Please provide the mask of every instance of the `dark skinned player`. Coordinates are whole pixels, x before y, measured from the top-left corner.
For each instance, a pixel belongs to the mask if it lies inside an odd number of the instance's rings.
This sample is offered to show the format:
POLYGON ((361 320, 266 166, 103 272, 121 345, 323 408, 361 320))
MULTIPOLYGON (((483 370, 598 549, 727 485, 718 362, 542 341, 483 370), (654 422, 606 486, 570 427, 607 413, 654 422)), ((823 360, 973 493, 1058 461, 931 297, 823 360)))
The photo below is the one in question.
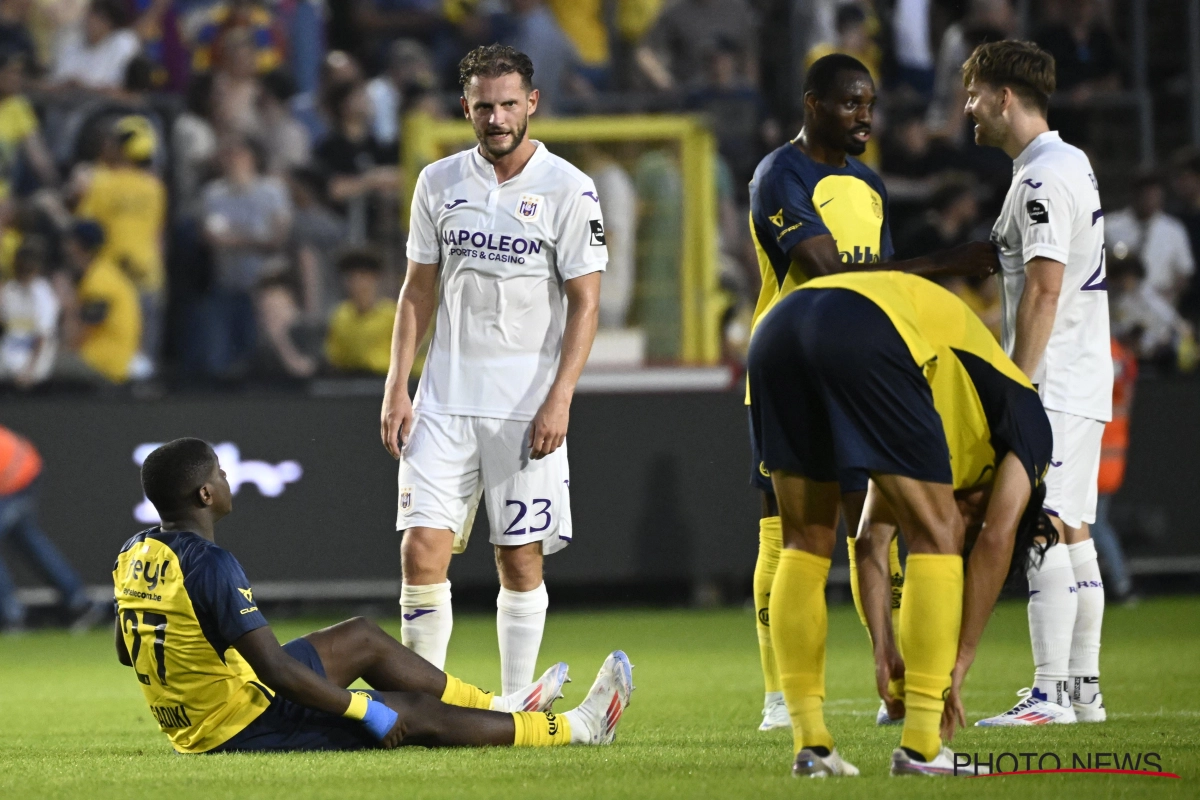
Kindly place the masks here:
MULTIPOLYGON (((750 224, 762 276, 762 286, 753 317, 754 326, 775 303, 811 278, 850 271, 888 269, 930 277, 961 275, 984 276, 994 273, 999 261, 990 242, 974 242, 914 259, 892 261, 893 250, 888 221, 887 193, 880 176, 852 156, 862 155, 871 136, 876 91, 865 65, 842 53, 819 58, 807 73, 804 89, 804 125, 796 138, 772 152, 759 165, 750 186, 751 204, 750 224)), ((754 578, 757 629, 766 692, 761 730, 790 727, 770 640, 768 600, 782 545, 779 513, 770 480, 762 464, 759 445, 752 437, 752 485, 762 493, 759 552, 754 578)), ((842 510, 850 537, 856 533, 867 486, 866 475, 845 477, 842 510)), ((898 612, 902 574, 895 546, 890 559, 895 589, 894 610, 898 612)), ((882 705, 876 719, 881 724, 891 721, 882 705)), ((854 539, 848 539, 852 569, 854 539)))
POLYGON ((213 449, 200 439, 179 439, 157 448, 142 465, 142 487, 162 519, 161 525, 136 535, 123 546, 113 571, 117 611, 116 648, 120 663, 133 668, 154 716, 178 753, 281 750, 344 750, 405 745, 442 746, 608 744, 632 691, 630 662, 620 650, 610 654, 583 704, 559 716, 549 710, 567 678, 565 664, 556 664, 538 682, 513 695, 497 697, 442 672, 365 619, 356 618, 310 634, 281 646, 254 601, 252 587, 234 556, 214 543, 214 525, 232 510, 231 490, 213 449), (346 689, 360 677, 374 688, 370 691, 346 689))

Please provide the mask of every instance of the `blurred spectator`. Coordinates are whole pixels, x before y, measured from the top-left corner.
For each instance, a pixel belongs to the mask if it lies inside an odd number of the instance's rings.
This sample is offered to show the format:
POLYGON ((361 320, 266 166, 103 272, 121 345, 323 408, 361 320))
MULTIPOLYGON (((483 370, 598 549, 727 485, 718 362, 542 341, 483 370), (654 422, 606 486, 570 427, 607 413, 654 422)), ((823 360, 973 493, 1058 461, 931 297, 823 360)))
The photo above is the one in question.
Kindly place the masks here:
MULTIPOLYGON (((59 603, 75 618, 73 629, 84 630, 99 621, 109 606, 89 603, 83 582, 64 556, 41 530, 37 520, 38 482, 43 466, 42 458, 32 443, 5 427, 0 426, 0 543, 10 541, 23 551, 44 577, 59 590, 59 603)), ((26 610, 16 595, 16 586, 4 562, 0 559, 0 619, 3 634, 21 633, 25 625, 26 610)))
POLYGON ((399 124, 403 108, 403 94, 409 87, 436 88, 437 78, 427 50, 421 43, 410 39, 401 39, 392 43, 389 52, 387 69, 368 83, 367 92, 373 109, 372 133, 376 141, 386 147, 395 147, 400 135, 399 124))
POLYGON ((1139 360, 1154 363, 1170 371, 1176 366, 1181 345, 1185 353, 1195 345, 1194 330, 1171 305, 1167 303, 1143 281, 1144 271, 1141 261, 1132 252, 1114 248, 1107 259, 1107 281, 1110 300, 1112 334, 1134 350, 1139 360))
POLYGON ((1098 498, 1095 521, 1091 526, 1091 534, 1105 573, 1105 581, 1114 599, 1125 600, 1132 594, 1132 580, 1126 562, 1120 538, 1109 519, 1112 497, 1120 488, 1123 483, 1129 439, 1129 420, 1138 371, 1136 356, 1114 336, 1111 343, 1114 374, 1112 418, 1104 427, 1098 482, 1098 498))
POLYGON ((316 149, 316 158, 328 176, 327 195, 350 219, 349 235, 352 243, 363 243, 368 229, 368 202, 381 196, 390 202, 398 188, 397 150, 376 141, 371 130, 372 108, 362 82, 335 86, 329 93, 328 105, 334 120, 334 130, 316 149))
POLYGON ((617 77, 614 72, 619 65, 613 62, 614 53, 620 54, 628 44, 639 41, 655 22, 664 4, 664 0, 547 0, 546 4, 553 12, 559 26, 573 44, 580 60, 577 72, 594 90, 612 89, 617 77), (610 33, 610 21, 620 39, 614 42, 610 33))
POLYGON ((311 141, 315 143, 322 141, 328 136, 331 124, 328 102, 329 95, 337 87, 362 81, 363 75, 358 63, 344 51, 335 50, 327 54, 322 65, 320 83, 315 91, 301 93, 292 98, 291 107, 293 116, 308 129, 311 141))
POLYGON ((63 343, 55 368, 55 377, 89 383, 123 383, 128 380, 131 365, 138 350, 141 334, 141 314, 137 289, 122 269, 110 259, 101 255, 104 239, 103 227, 91 220, 82 220, 74 224, 66 243, 67 266, 78 282, 70 304, 64 308, 63 343))
POLYGON ((1056 92, 1066 96, 1077 105, 1083 103, 1096 92, 1114 91, 1120 88, 1120 65, 1114 40, 1101 15, 1100 0, 1066 0, 1062 22, 1046 27, 1033 37, 1038 45, 1054 56, 1056 67, 1056 92))
POLYGON ((0 54, 7 57, 18 56, 23 57, 26 64, 33 65, 38 64, 38 55, 26 22, 29 12, 30 0, 0 0, 0 54))
POLYGON ((57 170, 49 150, 41 135, 39 122, 32 106, 22 92, 26 59, 21 54, 0 52, 0 201, 10 196, 23 164, 31 167, 43 185, 52 186, 58 182, 57 170))
POLYGON ((218 138, 213 122, 213 75, 209 73, 194 77, 188 87, 185 110, 176 118, 171 132, 173 177, 172 181, 174 210, 176 218, 190 218, 199 214, 200 190, 215 170, 215 163, 218 147, 218 138))
POLYGON ((633 302, 636 274, 635 252, 638 199, 633 181, 626 170, 614 159, 598 148, 589 145, 581 154, 580 165, 594 181, 604 222, 608 262, 600 292, 600 326, 607 328, 624 328, 633 302))
POLYGON ((203 194, 204 235, 212 251, 215 265, 215 279, 205 303, 205 347, 206 369, 210 374, 221 377, 234 377, 238 371, 247 369, 256 341, 254 301, 253 294, 260 281, 283 272, 286 266, 285 249, 292 222, 290 202, 279 179, 261 176, 260 163, 263 159, 247 139, 232 136, 221 148, 222 177, 205 186, 203 194))
POLYGON ((307 167, 292 170, 286 178, 293 208, 292 245, 302 292, 302 304, 306 315, 324 320, 332 310, 340 293, 340 286, 336 272, 331 266, 331 254, 344 243, 346 227, 344 221, 323 204, 325 177, 315 170, 307 167))
POLYGON ((963 109, 966 102, 966 92, 962 79, 962 65, 977 46, 986 42, 1003 40, 1015 30, 1017 19, 1010 0, 970 0, 966 16, 948 26, 942 36, 937 58, 932 100, 927 110, 927 122, 933 135, 961 146, 966 141, 968 128, 963 109))
POLYGON ((262 87, 259 81, 254 49, 250 34, 243 30, 231 31, 223 40, 220 59, 214 72, 213 95, 213 121, 219 134, 257 135, 262 128, 258 102, 262 87))
POLYGON ((542 0, 510 0, 512 30, 504 37, 504 42, 529 56, 535 67, 533 86, 539 90, 539 111, 546 114, 554 114, 566 98, 580 90, 580 79, 574 74, 580 65, 580 58, 575 46, 559 26, 555 16, 542 0))
POLYGON ((305 339, 306 327, 297 301, 292 275, 280 274, 266 279, 260 283, 255 297, 260 329, 265 346, 263 355, 267 356, 266 370, 268 374, 280 368, 286 377, 303 379, 310 377, 317 371, 318 361, 306 352, 304 347, 297 342, 297 338, 305 339))
POLYGON ((949 174, 943 178, 931 197, 928 212, 896 237, 896 259, 907 259, 927 255, 932 252, 957 246, 971 240, 974 227, 977 223, 979 210, 976 195, 976 186, 969 176, 949 174))
POLYGON ((239 43, 247 42, 250 48, 254 72, 265 74, 282 66, 286 49, 286 38, 283 30, 271 9, 259 0, 219 0, 193 12, 185 22, 188 38, 192 45, 192 67, 195 72, 204 72, 221 63, 225 57, 224 49, 230 46, 230 37, 236 37, 239 43))
POLYGON ((931 0, 896 0, 892 16, 893 39, 898 72, 895 78, 897 83, 909 87, 919 95, 923 102, 927 102, 932 94, 935 76, 935 65, 930 38, 930 23, 931 0))
POLYGON ((266 148, 268 160, 268 173, 283 174, 293 168, 308 164, 311 160, 311 145, 307 129, 291 116, 289 102, 295 93, 295 84, 285 72, 278 69, 262 77, 258 105, 261 124, 261 138, 266 148))
POLYGON ((396 310, 395 302, 379 294, 382 264, 378 256, 368 251, 359 250, 347 253, 338 260, 337 268, 343 279, 347 299, 337 306, 330 318, 325 347, 326 360, 334 369, 346 372, 368 372, 380 375, 386 374, 390 365, 392 331, 396 310))
POLYGON ((320 69, 327 49, 326 18, 328 10, 325 0, 278 0, 279 12, 287 32, 289 72, 300 92, 313 91, 318 87, 320 69))
POLYGON ((705 80, 704 58, 714 51, 719 37, 726 37, 744 55, 747 64, 757 64, 756 40, 758 24, 757 14, 745 0, 680 0, 662 14, 635 52, 638 65, 654 87, 662 90, 692 86, 705 80))
POLYGON ((100 256, 120 266, 133 281, 138 290, 142 316, 141 354, 151 360, 149 365, 140 364, 134 377, 145 377, 143 370, 151 368, 160 354, 164 289, 163 253, 166 206, 166 188, 151 167, 157 147, 156 136, 146 117, 134 115, 122 118, 115 125, 105 144, 102 163, 94 172, 76 210, 79 216, 95 220, 104 229, 104 242, 100 256))
POLYGON ((719 37, 706 63, 704 85, 690 92, 686 102, 687 107, 705 112, 709 125, 717 139, 720 153, 730 168, 740 189, 744 189, 739 200, 748 201, 748 183, 763 152, 761 129, 765 113, 765 107, 760 93, 749 76, 744 54, 733 41, 724 37, 719 37))
POLYGON ((681 354, 680 259, 683 225, 682 207, 683 203, 682 178, 678 164, 668 151, 652 149, 643 153, 637 160, 634 170, 634 182, 638 204, 638 217, 636 229, 636 321, 646 333, 646 357, 651 363, 674 362, 681 354))
POLYGON ((128 20, 122 0, 92 0, 84 19, 82 29, 70 29, 63 31, 56 53, 55 62, 48 83, 53 88, 119 89, 123 87, 129 62, 139 53, 140 45, 137 35, 127 27, 128 20))
POLYGON ((835 21, 836 39, 819 43, 810 49, 805 57, 805 67, 808 68, 820 58, 833 53, 843 53, 855 57, 867 67, 877 86, 881 86, 881 72, 882 52, 870 35, 867 16, 862 7, 856 2, 847 2, 837 7, 835 21))
POLYGON ((428 45, 432 45, 438 32, 444 29, 443 0, 344 0, 354 8, 352 16, 360 54, 369 59, 381 58, 386 48, 386 43, 400 37, 417 39, 428 45))
POLYGON ((30 236, 19 248, 14 259, 14 278, 0 286, 0 325, 4 329, 0 341, 0 380, 11 382, 21 389, 27 389, 44 381, 49 377, 56 357, 58 324, 60 305, 50 282, 41 274, 44 268, 46 249, 42 239, 30 236))
POLYGON ((1127 253, 1136 254, 1145 270, 1145 286, 1165 303, 1176 309, 1181 296, 1195 270, 1194 260, 1186 229, 1177 218, 1164 213, 1164 192, 1160 178, 1153 174, 1147 173, 1138 176, 1135 181, 1133 205, 1107 217, 1105 223, 1105 237, 1107 246, 1121 258, 1127 253))
MULTIPOLYGON (((1187 232, 1193 258, 1200 252, 1200 152, 1187 148, 1174 157, 1173 188, 1179 202, 1178 215, 1187 232)), ((1180 301, 1179 311, 1194 324, 1200 323, 1200 270, 1194 270, 1188 287, 1180 301)))
MULTIPOLYGON (((917 202, 925 203, 937 188, 937 173, 960 167, 961 158, 956 150, 943 140, 933 138, 923 116, 918 111, 897 112, 885 133, 881 145, 881 169, 888 191, 890 202, 902 206, 917 202)), ((893 222, 893 230, 903 229, 903 209, 900 210, 898 222, 893 222)))
POLYGON ((21 19, 32 39, 36 54, 32 62, 41 70, 53 64, 55 51, 61 33, 67 29, 80 25, 90 0, 33 0, 27 3, 27 8, 21 8, 21 0, 17 0, 16 5, 21 13, 13 15, 13 19, 21 19))
POLYGON ((154 88, 176 92, 181 92, 185 90, 190 72, 189 54, 183 39, 178 3, 168 0, 126 0, 134 14, 134 20, 131 26, 141 41, 142 54, 151 66, 150 83, 154 88))

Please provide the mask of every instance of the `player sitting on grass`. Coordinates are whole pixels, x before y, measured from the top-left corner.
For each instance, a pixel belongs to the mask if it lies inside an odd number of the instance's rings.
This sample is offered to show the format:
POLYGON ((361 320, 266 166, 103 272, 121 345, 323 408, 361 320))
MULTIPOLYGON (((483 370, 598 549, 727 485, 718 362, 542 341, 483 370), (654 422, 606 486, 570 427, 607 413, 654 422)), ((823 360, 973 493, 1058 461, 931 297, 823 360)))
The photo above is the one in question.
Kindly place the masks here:
POLYGON ((537 682, 517 693, 498 697, 442 672, 362 617, 353 619, 281 645, 254 602, 251 586, 235 556, 214 544, 214 524, 232 510, 231 489, 212 447, 197 438, 181 438, 151 452, 142 467, 142 487, 163 521, 124 544, 113 571, 117 611, 116 648, 120 663, 133 667, 155 718, 179 753, 277 750, 344 750, 405 745, 441 746, 607 744, 613 740, 617 723, 632 693, 631 666, 621 650, 610 654, 582 705, 559 716, 549 711, 567 678, 567 664, 555 664, 537 682), (361 677, 374 691, 345 689, 361 677))

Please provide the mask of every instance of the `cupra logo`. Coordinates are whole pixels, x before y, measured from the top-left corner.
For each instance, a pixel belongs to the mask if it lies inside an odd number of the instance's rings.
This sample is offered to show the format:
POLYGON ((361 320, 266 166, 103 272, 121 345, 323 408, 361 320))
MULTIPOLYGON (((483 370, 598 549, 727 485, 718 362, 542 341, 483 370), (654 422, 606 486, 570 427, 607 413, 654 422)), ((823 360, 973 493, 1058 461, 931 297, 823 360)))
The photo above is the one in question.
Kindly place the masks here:
MULTIPOLYGON (((301 465, 292 459, 273 464, 258 460, 242 460, 238 446, 230 441, 213 445, 221 466, 225 471, 233 494, 237 495, 241 486, 246 483, 253 483, 263 497, 277 497, 283 492, 287 484, 296 482, 304 475, 301 465)), ((144 498, 142 502, 134 508, 134 518, 141 523, 152 524, 160 522, 157 512, 149 501, 144 498)), ((151 452, 159 447, 162 443, 149 443, 137 446, 133 453, 133 462, 140 467, 151 452)))

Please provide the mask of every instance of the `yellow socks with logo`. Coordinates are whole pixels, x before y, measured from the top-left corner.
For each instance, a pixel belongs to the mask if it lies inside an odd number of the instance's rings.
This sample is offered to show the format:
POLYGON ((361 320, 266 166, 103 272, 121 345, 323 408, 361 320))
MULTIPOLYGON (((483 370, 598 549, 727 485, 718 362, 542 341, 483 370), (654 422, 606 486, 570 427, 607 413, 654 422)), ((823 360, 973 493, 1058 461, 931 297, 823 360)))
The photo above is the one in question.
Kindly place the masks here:
POLYGON ((557 715, 550 712, 517 712, 512 714, 515 730, 513 746, 541 747, 567 745, 571 743, 571 728, 569 720, 563 715, 557 715))
POLYGON ((759 549, 753 577, 753 595, 756 613, 756 625, 765 690, 768 694, 780 692, 778 670, 771 639, 768 608, 772 585, 778 567, 782 543, 781 520, 779 516, 760 518, 759 531, 759 549))
POLYGON ((466 683, 446 673, 446 686, 440 699, 445 704, 469 708, 488 710, 492 707, 493 694, 466 683))
POLYGON ((962 610, 963 574, 962 557, 957 555, 910 554, 907 561, 907 572, 899 623, 906 665, 904 698, 907 711, 900 746, 916 752, 928 760, 934 758, 941 748, 939 728, 944 706, 944 694, 950 686, 951 674, 956 660, 962 610))
POLYGON ((833 740, 824 723, 823 712, 827 619, 825 591, 831 560, 804 551, 785 549, 781 553, 769 603, 771 637, 783 693, 792 720, 795 752, 807 747, 833 747, 833 740))

